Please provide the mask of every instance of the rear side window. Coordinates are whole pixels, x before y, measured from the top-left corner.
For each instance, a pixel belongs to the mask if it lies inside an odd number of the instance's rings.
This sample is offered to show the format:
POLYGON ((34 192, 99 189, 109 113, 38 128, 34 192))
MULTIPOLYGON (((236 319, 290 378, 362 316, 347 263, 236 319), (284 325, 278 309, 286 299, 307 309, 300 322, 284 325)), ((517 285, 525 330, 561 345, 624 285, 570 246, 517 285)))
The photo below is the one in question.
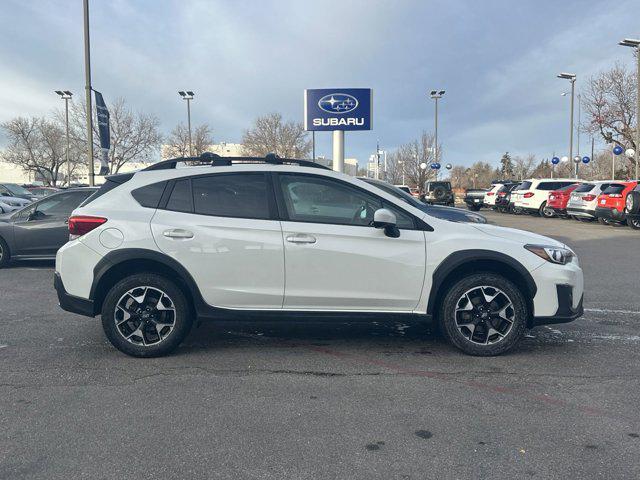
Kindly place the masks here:
POLYGON ((249 174, 244 173, 240 174, 224 174, 192 178, 194 208, 195 214, 240 218, 266 219, 270 218, 267 182, 265 175, 261 173, 249 174))
POLYGON ((191 182, 189 178, 175 181, 174 187, 167 202, 166 209, 174 211, 192 213, 193 211, 193 202, 191 190, 191 182))
POLYGON ((562 186, 558 183, 554 182, 542 182, 537 186, 537 190, 547 191, 554 190, 562 186))
POLYGON ((139 188, 132 191, 132 195, 134 198, 141 206, 151 208, 157 208, 167 183, 166 181, 156 183, 139 188))
POLYGON ((594 187, 596 185, 592 184, 581 184, 583 185, 579 185, 574 191, 574 193, 583 193, 591 191, 594 187))
POLYGON ((518 189, 519 190, 527 190, 531 188, 532 182, 528 181, 523 181, 525 182, 522 182, 518 189))

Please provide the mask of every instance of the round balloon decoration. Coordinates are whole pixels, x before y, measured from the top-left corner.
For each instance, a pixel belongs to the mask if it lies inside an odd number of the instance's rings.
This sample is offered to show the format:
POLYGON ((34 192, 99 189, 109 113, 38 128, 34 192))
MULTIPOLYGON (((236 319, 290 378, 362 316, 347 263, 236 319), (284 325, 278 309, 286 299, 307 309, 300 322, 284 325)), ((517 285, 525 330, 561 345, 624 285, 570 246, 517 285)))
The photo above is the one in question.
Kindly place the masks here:
POLYGON ((582 158, 582 163, 587 164, 590 162, 590 157, 586 156, 585 156, 583 157, 582 158))
POLYGON ((635 150, 631 148, 630 148, 625 151, 625 155, 629 158, 634 158, 635 154, 635 150))
POLYGON ((554 157, 551 159, 551 163, 554 165, 556 165, 560 163, 560 159, 558 157, 554 157))
POLYGON ((427 164, 423 162, 423 163, 420 164, 420 168, 423 170, 425 170, 427 168, 427 164))
POLYGON ((613 148, 613 152, 615 155, 619 155, 623 153, 623 148, 621 146, 617 145, 613 148))
POLYGON ((581 162, 581 157, 579 156, 575 156, 573 160, 575 161, 573 162, 577 164, 581 162))
POLYGON ((569 157, 568 156, 564 156, 561 158, 561 162, 566 163, 569 159, 569 157))
POLYGON ((446 163, 446 168, 447 170, 451 170, 452 168, 452 164, 448 163, 447 165, 446 163))
POLYGON ((435 164, 435 168, 438 169, 440 169, 441 168, 441 164, 437 162, 435 164))

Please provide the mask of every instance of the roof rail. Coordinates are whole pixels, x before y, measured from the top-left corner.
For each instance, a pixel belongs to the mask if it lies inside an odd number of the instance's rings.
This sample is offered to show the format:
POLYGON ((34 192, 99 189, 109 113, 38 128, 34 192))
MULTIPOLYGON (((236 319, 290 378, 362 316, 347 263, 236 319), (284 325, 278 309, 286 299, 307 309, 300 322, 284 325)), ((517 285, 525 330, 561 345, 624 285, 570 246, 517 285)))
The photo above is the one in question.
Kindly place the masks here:
POLYGON ((242 157, 223 157, 217 154, 210 152, 203 152, 200 156, 192 157, 182 157, 161 161, 153 164, 143 169, 143 171, 161 170, 168 169, 175 169, 178 163, 195 163, 199 165, 209 165, 213 167, 226 166, 230 166, 234 164, 258 164, 262 163, 278 165, 293 165, 330 170, 330 168, 321 164, 308 160, 281 158, 274 153, 270 153, 263 157, 242 157))

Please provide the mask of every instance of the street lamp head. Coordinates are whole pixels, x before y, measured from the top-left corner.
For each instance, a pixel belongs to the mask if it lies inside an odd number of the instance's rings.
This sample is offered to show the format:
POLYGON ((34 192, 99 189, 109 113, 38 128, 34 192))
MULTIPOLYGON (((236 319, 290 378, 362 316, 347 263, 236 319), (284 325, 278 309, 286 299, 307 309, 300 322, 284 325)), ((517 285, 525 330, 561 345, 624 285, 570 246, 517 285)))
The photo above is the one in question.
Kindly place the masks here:
POLYGON ((443 90, 432 90, 430 93, 430 97, 434 99, 436 99, 440 98, 444 95, 445 91, 443 90))
POLYGON ((65 93, 64 94, 70 97, 73 95, 72 92, 71 92, 67 90, 63 92, 65 93))
POLYGON ((178 91, 179 95, 183 97, 187 95, 186 94, 184 91, 179 91, 179 93, 178 91))
POLYGON ((64 95, 64 92, 60 90, 56 90, 55 93, 61 96, 64 95))
POLYGON ((438 93, 440 96, 441 94, 441 96, 445 94, 445 91, 444 90, 440 90, 438 93))
POLYGON ((432 90, 430 93, 431 96, 433 96, 437 94, 437 91, 436 90, 432 90))
POLYGON ((188 95, 192 97, 194 96, 194 92, 192 91, 188 91, 186 92, 187 94, 188 95))
POLYGON ((621 41, 620 40, 619 45, 624 46, 639 48, 640 48, 640 40, 634 39, 625 39, 621 41))
POLYGON ((564 72, 557 75, 558 78, 572 80, 570 81, 575 81, 576 77, 576 74, 566 73, 564 72))

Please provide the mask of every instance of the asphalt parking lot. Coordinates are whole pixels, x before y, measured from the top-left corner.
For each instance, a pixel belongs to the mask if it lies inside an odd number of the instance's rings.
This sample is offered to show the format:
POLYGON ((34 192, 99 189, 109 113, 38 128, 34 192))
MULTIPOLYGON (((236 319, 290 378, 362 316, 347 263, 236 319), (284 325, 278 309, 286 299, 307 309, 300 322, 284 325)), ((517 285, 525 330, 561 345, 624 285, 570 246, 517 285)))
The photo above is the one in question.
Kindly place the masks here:
POLYGON ((99 322, 60 311, 52 286, 52 264, 24 263, 0 271, 0 478, 116 478, 325 479, 630 478, 640 478, 640 232, 572 221, 486 213, 492 222, 533 231, 562 240, 578 252, 586 277, 585 317, 569 324, 535 328, 516 351, 496 358, 466 357, 420 327, 404 325, 204 325, 194 331, 176 355, 141 361, 123 355, 107 344, 99 322))

